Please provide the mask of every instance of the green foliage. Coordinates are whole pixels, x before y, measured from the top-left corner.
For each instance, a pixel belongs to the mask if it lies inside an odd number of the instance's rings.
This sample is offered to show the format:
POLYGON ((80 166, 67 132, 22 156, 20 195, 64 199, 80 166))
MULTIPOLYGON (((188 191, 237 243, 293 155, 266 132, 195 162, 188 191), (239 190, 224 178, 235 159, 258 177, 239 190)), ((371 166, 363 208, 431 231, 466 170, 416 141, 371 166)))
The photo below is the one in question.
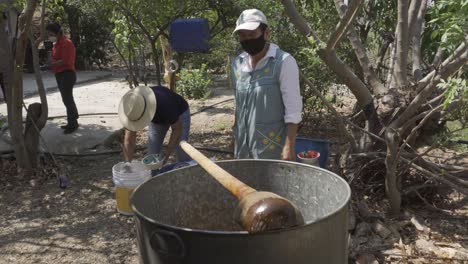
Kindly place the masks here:
POLYGON ((439 45, 446 51, 450 53, 455 50, 458 45, 463 41, 468 31, 468 0, 437 0, 434 4, 427 12, 426 21, 428 21, 426 29, 423 38, 423 52, 426 47, 426 57, 428 58, 433 57, 439 45))
POLYGON ((48 17, 51 21, 60 23, 70 34, 71 39, 76 47, 76 66, 80 69, 85 68, 94 64, 100 66, 105 65, 109 62, 108 49, 110 36, 112 28, 112 22, 102 14, 107 13, 108 16, 110 10, 104 6, 95 4, 93 0, 55 0, 47 6, 49 10, 52 14, 48 17))
POLYGON ((449 78, 448 81, 443 80, 436 86, 446 91, 444 93, 445 97, 444 104, 444 108, 447 108, 451 102, 457 98, 459 96, 467 97, 468 99, 468 90, 467 81, 466 79, 456 78, 449 78))
POLYGON ((466 79, 458 78, 450 78, 448 81, 442 80, 442 82, 438 84, 438 88, 443 89, 445 97, 444 104, 445 110, 454 100, 458 99, 459 101, 458 105, 457 105, 456 109, 451 109, 450 114, 450 119, 459 121, 463 123, 468 123, 468 85, 466 79))
POLYGON ((186 69, 182 69, 178 75, 180 79, 177 83, 177 92, 183 96, 187 98, 194 99, 201 99, 205 98, 209 96, 209 87, 212 82, 212 76, 207 72, 205 64, 202 64, 200 69, 191 69, 193 68, 186 69))

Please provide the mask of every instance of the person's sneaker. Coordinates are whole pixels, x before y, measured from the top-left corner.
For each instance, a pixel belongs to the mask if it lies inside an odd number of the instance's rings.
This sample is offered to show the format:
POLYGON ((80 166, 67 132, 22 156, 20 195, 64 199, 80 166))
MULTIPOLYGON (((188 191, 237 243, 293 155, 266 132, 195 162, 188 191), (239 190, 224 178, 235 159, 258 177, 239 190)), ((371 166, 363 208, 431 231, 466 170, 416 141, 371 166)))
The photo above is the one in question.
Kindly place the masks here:
POLYGON ((65 127, 64 134, 70 134, 74 132, 74 131, 78 129, 78 125, 74 126, 70 126, 66 128, 65 127))
POLYGON ((68 124, 64 125, 61 125, 60 128, 62 129, 66 129, 70 127, 70 125, 68 124))

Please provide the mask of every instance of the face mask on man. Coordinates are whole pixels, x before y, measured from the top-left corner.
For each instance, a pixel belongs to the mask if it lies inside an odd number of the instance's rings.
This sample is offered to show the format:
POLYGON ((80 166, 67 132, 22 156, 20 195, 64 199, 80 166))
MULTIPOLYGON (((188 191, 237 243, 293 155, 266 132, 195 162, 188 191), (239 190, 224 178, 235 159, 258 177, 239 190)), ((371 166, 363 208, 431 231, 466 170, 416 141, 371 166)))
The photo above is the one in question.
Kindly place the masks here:
POLYGON ((49 42, 50 41, 54 43, 57 41, 57 37, 55 36, 50 36, 49 38, 49 42))
POLYGON ((255 39, 250 39, 241 41, 240 43, 242 47, 249 55, 253 56, 259 53, 264 49, 266 42, 265 37, 263 32, 262 35, 259 37, 255 39))

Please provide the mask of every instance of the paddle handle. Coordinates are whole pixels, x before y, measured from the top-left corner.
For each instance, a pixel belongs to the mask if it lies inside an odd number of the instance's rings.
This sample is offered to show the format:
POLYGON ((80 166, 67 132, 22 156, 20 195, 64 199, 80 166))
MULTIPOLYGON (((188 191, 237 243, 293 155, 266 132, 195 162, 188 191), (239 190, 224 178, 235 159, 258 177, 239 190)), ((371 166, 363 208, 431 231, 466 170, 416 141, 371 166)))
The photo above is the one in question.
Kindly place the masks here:
POLYGON ((257 191, 250 187, 236 178, 226 171, 219 166, 196 149, 191 145, 185 141, 181 141, 180 144, 181 148, 194 160, 224 187, 239 199, 241 199, 248 194, 255 192, 257 191))

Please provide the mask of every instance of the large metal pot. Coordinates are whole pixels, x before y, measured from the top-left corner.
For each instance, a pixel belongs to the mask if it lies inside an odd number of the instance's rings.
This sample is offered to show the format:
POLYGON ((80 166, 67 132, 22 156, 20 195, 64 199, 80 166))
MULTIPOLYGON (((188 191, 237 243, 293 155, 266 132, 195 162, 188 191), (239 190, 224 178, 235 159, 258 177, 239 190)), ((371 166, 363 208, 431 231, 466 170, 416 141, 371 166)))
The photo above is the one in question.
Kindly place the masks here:
POLYGON ((187 167, 165 173, 146 182, 136 189, 132 198, 132 207, 135 213, 137 235, 141 261, 145 263, 238 264, 280 264, 295 263, 342 264, 347 262, 347 207, 351 192, 347 183, 340 177, 326 170, 313 166, 291 162, 267 160, 235 160, 218 162, 220 166, 257 190, 271 191, 287 198, 297 205, 303 214, 306 224, 297 228, 263 234, 251 235, 241 230, 233 220, 233 213, 238 201, 201 168, 197 166, 187 167))

